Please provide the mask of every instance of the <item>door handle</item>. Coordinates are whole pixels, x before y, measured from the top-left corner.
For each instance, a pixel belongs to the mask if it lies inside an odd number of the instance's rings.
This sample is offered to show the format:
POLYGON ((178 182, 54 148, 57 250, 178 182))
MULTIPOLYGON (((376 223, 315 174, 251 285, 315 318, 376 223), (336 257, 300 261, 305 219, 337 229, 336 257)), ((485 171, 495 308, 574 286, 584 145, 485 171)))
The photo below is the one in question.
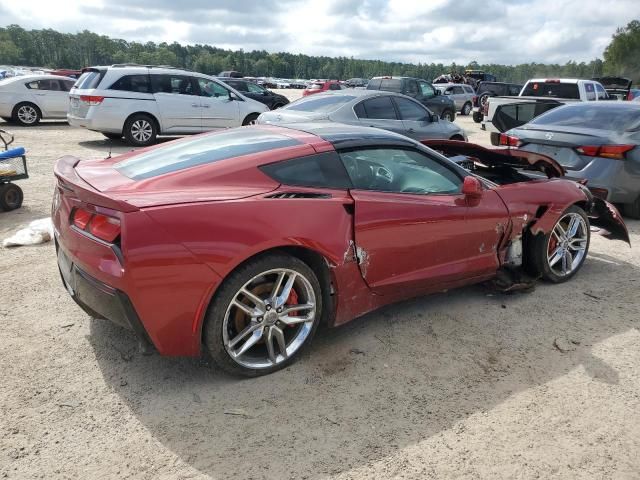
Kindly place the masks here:
POLYGON ((192 107, 196 107, 195 108, 199 107, 199 105, 195 103, 192 103, 192 107))
POLYGON ((202 105, 200 105, 204 108, 210 108, 210 105, 206 104, 202 105))

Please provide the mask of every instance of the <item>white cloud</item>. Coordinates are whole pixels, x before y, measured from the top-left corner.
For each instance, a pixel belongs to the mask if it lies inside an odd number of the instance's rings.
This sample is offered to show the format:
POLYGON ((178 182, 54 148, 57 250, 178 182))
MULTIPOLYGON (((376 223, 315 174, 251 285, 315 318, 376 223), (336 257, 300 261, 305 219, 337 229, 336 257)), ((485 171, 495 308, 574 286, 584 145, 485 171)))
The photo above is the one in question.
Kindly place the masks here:
POLYGON ((292 0, 141 0, 131 3, 127 0, 65 0, 61 9, 60 3, 43 0, 3 0, 0 10, 5 23, 17 23, 26 28, 50 28, 70 32, 88 29, 98 33, 129 40, 192 43, 207 43, 226 48, 251 50, 256 49, 334 56, 338 55, 409 62, 466 63, 472 60, 509 64, 528 62, 547 63, 590 60, 600 57, 616 28, 626 25, 631 19, 629 13, 638 10, 638 0, 562 0, 431 0, 425 3, 406 0, 326 0, 311 2, 292 0))

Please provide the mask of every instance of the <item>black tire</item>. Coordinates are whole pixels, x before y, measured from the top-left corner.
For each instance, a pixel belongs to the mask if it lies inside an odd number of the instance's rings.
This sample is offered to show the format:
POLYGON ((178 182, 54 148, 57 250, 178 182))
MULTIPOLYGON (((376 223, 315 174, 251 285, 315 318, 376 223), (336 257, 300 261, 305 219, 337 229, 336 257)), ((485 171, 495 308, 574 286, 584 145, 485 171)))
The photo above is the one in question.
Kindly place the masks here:
POLYGON ((312 269, 305 263, 299 259, 285 254, 278 253, 264 255, 249 261, 230 274, 219 289, 210 305, 204 322, 203 333, 203 342, 211 357, 217 366, 229 373, 249 377, 254 377, 268 374, 284 368, 300 357, 301 353, 307 349, 321 320, 324 300, 318 278, 312 269), (285 359, 274 365, 258 368, 250 368, 235 361, 227 351, 224 344, 224 321, 227 310, 238 292, 253 278, 274 269, 285 269, 292 270, 307 279, 313 290, 316 301, 316 309, 312 327, 299 348, 285 359))
POLYGON ((254 123, 256 123, 255 122, 259 115, 258 113, 252 113, 246 116, 242 124, 244 126, 250 125, 254 123))
POLYGON ((126 120, 124 128, 124 137, 128 143, 134 146, 142 147, 152 145, 156 142, 158 131, 158 127, 154 118, 146 114, 134 114, 126 120))
POLYGON ((462 115, 467 116, 469 115, 472 109, 472 104, 469 102, 468 102, 463 105, 461 112, 462 115))
POLYGON ((633 203, 623 204, 623 211, 624 215, 630 218, 635 219, 640 219, 640 195, 633 203))
POLYGON ((442 113, 440 118, 443 120, 446 120, 452 122, 455 120, 455 115, 453 111, 449 109, 445 109, 442 113))
POLYGON ((122 139, 122 135, 123 134, 102 132, 103 135, 107 138, 111 140, 118 140, 122 139))
POLYGON ((22 189, 18 186, 12 183, 8 183, 0 185, 0 209, 5 211, 9 211, 14 210, 21 207, 23 200, 23 193, 22 189))
POLYGON ((476 123, 481 123, 483 119, 483 114, 480 112, 474 112, 473 115, 473 121, 476 123))
POLYGON ((34 126, 38 124, 42 118, 42 114, 39 108, 35 104, 28 102, 22 102, 15 106, 12 113, 12 121, 22 126, 34 126))
POLYGON ((478 106, 479 106, 481 111, 482 111, 488 99, 491 95, 489 93, 485 93, 481 95, 480 95, 478 99, 478 106))
POLYGON ((586 227, 584 234, 586 237, 586 247, 583 255, 578 264, 574 266, 571 272, 563 275, 559 275, 551 268, 548 258, 548 253, 550 246, 550 240, 553 234, 551 230, 548 234, 540 234, 527 238, 525 266, 529 274, 537 277, 541 277, 545 280, 554 283, 562 283, 569 280, 579 271, 587 257, 590 243, 590 231, 588 218, 584 210, 576 205, 566 208, 553 228, 569 214, 577 214, 581 216, 586 227))

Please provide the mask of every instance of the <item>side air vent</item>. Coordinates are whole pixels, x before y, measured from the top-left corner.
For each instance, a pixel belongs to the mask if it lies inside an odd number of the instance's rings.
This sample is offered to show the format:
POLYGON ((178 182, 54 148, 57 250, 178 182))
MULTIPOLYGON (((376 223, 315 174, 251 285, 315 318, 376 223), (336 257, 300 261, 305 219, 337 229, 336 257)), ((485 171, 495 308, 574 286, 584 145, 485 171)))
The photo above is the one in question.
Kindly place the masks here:
POLYGON ((330 194, 317 193, 309 192, 279 192, 269 195, 267 195, 266 198, 282 199, 324 199, 331 198, 330 194))

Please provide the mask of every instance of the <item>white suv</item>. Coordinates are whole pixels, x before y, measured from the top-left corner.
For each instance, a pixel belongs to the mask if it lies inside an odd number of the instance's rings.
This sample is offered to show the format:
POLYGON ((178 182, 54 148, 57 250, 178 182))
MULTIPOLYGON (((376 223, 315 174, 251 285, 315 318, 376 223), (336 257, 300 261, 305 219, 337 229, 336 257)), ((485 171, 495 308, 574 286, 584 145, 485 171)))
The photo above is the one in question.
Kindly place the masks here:
POLYGON ((263 112, 268 111, 267 107, 261 103, 248 98, 214 78, 203 74, 174 68, 124 64, 101 67, 87 68, 70 91, 69 100, 70 104, 67 117, 69 124, 100 132, 109 138, 124 138, 134 146, 146 146, 155 143, 157 135, 174 135, 195 133, 250 124, 263 112))

